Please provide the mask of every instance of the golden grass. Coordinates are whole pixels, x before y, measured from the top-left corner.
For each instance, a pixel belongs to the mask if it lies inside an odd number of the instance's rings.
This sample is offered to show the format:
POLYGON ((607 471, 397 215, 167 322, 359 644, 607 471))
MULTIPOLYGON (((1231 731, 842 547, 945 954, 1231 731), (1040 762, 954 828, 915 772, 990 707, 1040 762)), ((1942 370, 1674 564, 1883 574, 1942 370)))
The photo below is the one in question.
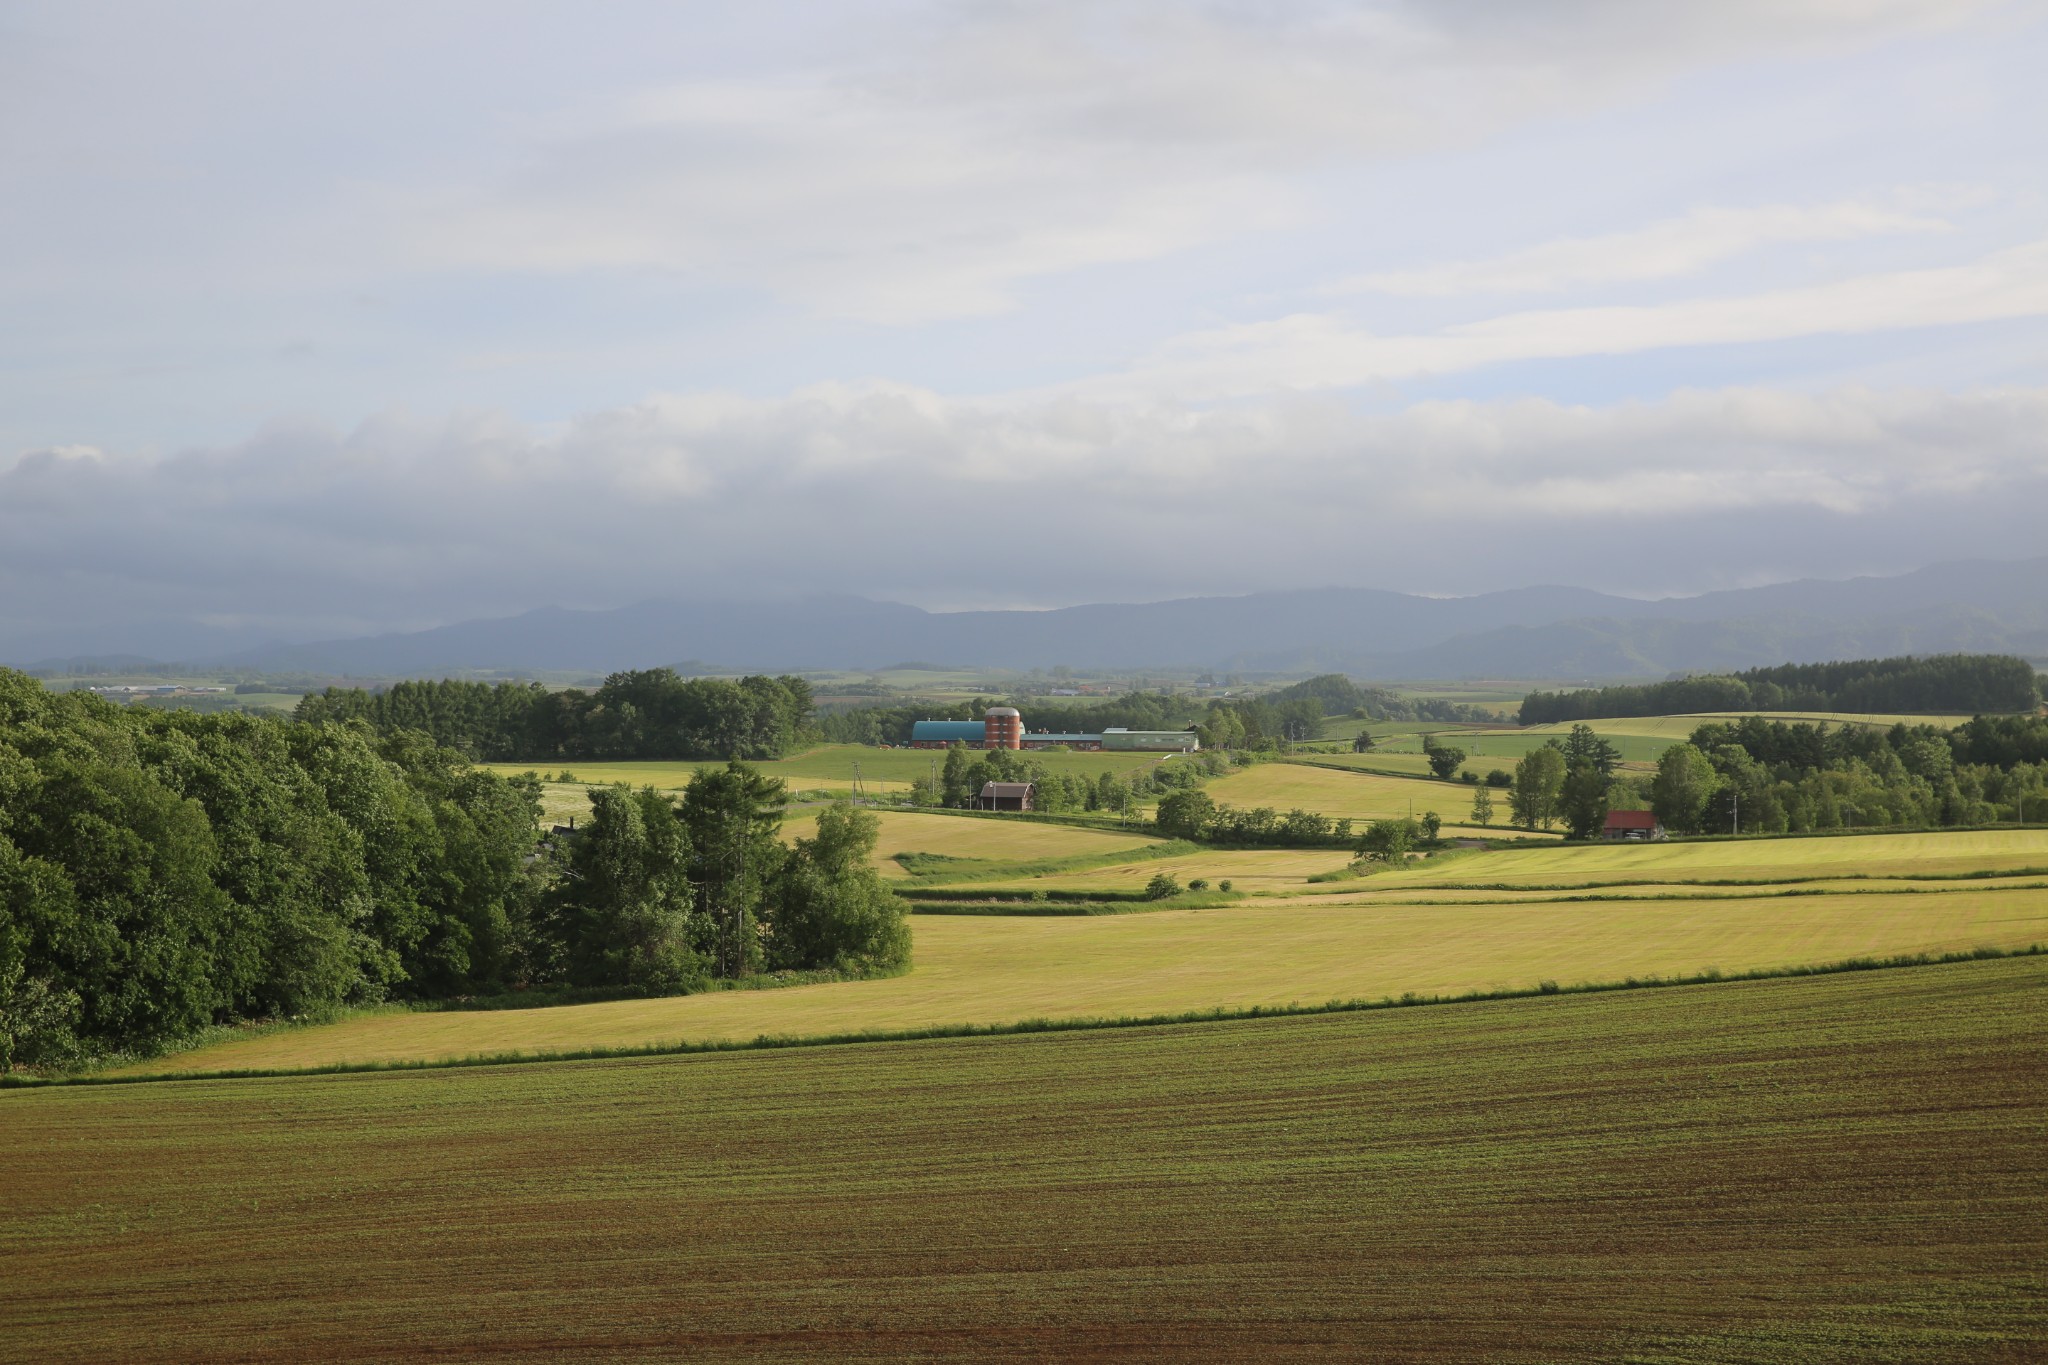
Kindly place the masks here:
POLYGON ((1302 889, 1310 876, 1340 870, 1349 864, 1353 855, 1345 849, 1278 850, 1217 848, 1175 857, 1152 859, 1066 872, 1049 873, 1005 883, 987 883, 991 889, 1128 890, 1140 889, 1156 875, 1165 873, 1184 883, 1195 877, 1207 878, 1213 884, 1228 878, 1239 892, 1274 893, 1302 889))
POLYGON ((1864 875, 1891 877, 2048 867, 2048 830, 1970 830, 1959 831, 1641 844, 1603 844, 1497 850, 1419 862, 1402 871, 1380 874, 1371 881, 1382 888, 1449 881, 1494 884, 1575 884, 1593 881, 1662 881, 1737 877, 1767 879, 1864 875))
MULTIPOLYGON (((1210 783, 1204 788, 1217 802, 1241 808, 1270 807, 1283 812, 1297 808, 1356 821, 1413 815, 1419 819, 1427 810, 1437 811, 1447 833, 1481 835, 1487 832, 1467 823, 1475 788, 1463 783, 1339 771, 1293 763, 1264 763, 1210 783)), ((1518 833, 1499 829, 1508 816, 1506 793, 1495 792, 1496 835, 1518 833)))
POLYGON ((1923 896, 1843 895, 1673 903, 1484 904, 1447 906, 1318 904, 1313 898, 1263 901, 1221 909, 1082 918, 916 916, 914 972, 896 979, 513 1011, 366 1014, 340 1023, 232 1041, 145 1064, 152 1071, 308 1066, 378 1059, 443 1058, 516 1049, 541 1050, 1010 1021, 1035 1017, 1120 1016, 1419 992, 1449 993, 1718 969, 1729 971, 1988 945, 2013 948, 2048 940, 2048 898, 2035 891, 1969 889, 1923 896))
MULTIPOLYGON (((1020 862, 1097 855, 1136 849, 1159 841, 1144 831, 1099 831, 1067 826, 909 812, 879 811, 880 829, 874 860, 885 876, 905 875, 894 854, 921 851, 951 857, 1020 862)), ((805 836, 815 832, 816 813, 799 813, 785 824, 785 838, 805 836)))

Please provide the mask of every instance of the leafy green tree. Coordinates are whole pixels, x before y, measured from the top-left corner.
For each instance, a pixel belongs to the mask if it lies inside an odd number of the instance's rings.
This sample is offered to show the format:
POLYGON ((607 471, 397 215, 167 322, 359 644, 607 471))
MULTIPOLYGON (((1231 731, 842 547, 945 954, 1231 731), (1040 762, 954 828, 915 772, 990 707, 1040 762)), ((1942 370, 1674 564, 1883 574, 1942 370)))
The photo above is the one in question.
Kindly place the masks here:
POLYGON ((1112 773, 1105 771, 1098 775, 1095 785, 1096 801, 1095 808, 1107 811, 1122 812, 1127 798, 1128 788, 1119 783, 1112 773))
POLYGON ((1376 742, 1368 730, 1361 729, 1354 738, 1352 744, 1353 752, 1361 754, 1371 751, 1375 746, 1376 742))
POLYGON ((970 792, 970 770, 973 764, 964 745, 957 742, 948 746, 940 778, 940 794, 942 803, 946 808, 963 809, 970 805, 970 797, 980 791, 980 783, 973 783, 970 792))
POLYGON ((1549 828, 1557 820, 1565 772, 1564 758, 1560 750, 1548 744, 1532 750, 1517 763, 1513 777, 1511 808, 1515 822, 1526 827, 1549 828))
POLYGON ((1433 736, 1425 735, 1423 743, 1423 750, 1426 760, 1433 774, 1440 779, 1449 780, 1465 761, 1468 755, 1464 749, 1438 745, 1433 736))
POLYGON ((880 821, 876 814, 841 803, 821 810, 815 836, 798 839, 775 887, 770 960, 777 969, 831 968, 843 972, 865 974, 901 967, 909 962, 911 945, 906 906, 873 868, 871 858, 879 838, 880 821))
POLYGON ((1472 823, 1483 828, 1489 826, 1494 816, 1494 806, 1491 788, 1482 785, 1475 789, 1469 817, 1472 823))
POLYGON ((1561 746, 1565 758, 1567 771, 1583 767, 1592 769, 1603 777, 1611 776, 1621 758, 1620 750, 1586 724, 1576 723, 1561 746))
POLYGON ((1154 875, 1147 884, 1145 891, 1147 900, 1162 900, 1181 894, 1183 888, 1173 877, 1166 873, 1162 872, 1154 875))
POLYGON ((571 939, 569 954, 575 979, 587 985, 634 985, 662 994, 700 986, 709 974, 709 957, 700 947, 702 927, 691 923, 697 909, 690 880, 691 850, 688 837, 669 800, 649 787, 636 793, 619 784, 590 790, 591 816, 574 841, 560 895, 569 912, 571 939))
POLYGON ((696 890, 697 913, 708 928, 710 956, 717 976, 735 977, 761 970, 763 963, 761 907, 767 891, 787 855, 779 837, 787 796, 784 784, 743 763, 730 762, 722 769, 701 769, 686 788, 680 810, 690 849, 690 880, 696 890))
POLYGON ((1374 820, 1361 837, 1356 850, 1359 858, 1365 861, 1392 864, 1404 863, 1420 832, 1416 821, 1404 818, 1374 820))
POLYGON ((1197 840, 1205 838, 1217 817, 1217 803, 1207 794, 1197 788, 1175 792, 1162 798, 1155 813, 1155 823, 1164 837, 1197 840))
POLYGON ((1583 761, 1569 768, 1560 791, 1559 806, 1570 838, 1580 840, 1592 839, 1602 831, 1609 808, 1609 779, 1592 761, 1583 761))
POLYGON ((1681 834, 1700 832, 1708 804, 1719 782, 1708 758, 1691 744, 1678 744, 1666 749, 1661 758, 1650 791, 1651 810, 1666 827, 1681 834))
POLYGON ((1420 824, 1424 840, 1434 843, 1437 839, 1442 825, 1442 818, 1434 811, 1426 811, 1420 820, 1420 824))

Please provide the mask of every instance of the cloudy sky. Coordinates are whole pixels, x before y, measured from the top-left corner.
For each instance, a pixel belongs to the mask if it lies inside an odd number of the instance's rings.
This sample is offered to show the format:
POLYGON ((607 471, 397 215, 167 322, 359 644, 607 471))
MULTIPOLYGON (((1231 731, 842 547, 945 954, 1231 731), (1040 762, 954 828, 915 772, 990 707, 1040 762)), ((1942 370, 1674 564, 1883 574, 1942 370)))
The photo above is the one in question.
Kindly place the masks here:
POLYGON ((627 3, 0 0, 0 637, 187 619, 296 639, 657 596, 853 591, 936 606, 1065 604, 1336 583, 1461 593, 1550 581, 1642 595, 2043 553, 2048 533, 2048 4, 1925 0, 1545 0, 627 3))

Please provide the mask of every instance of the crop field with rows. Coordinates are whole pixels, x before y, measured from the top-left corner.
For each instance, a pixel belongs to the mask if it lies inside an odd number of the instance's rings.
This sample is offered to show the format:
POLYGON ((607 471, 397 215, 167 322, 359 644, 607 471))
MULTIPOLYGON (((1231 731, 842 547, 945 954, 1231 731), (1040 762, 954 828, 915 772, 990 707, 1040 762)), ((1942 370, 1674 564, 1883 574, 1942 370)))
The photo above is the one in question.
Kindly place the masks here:
POLYGON ((1099 1031, 402 1073, 47 1089, 0 1094, 0 1143, 9 1154, 0 1340, 45 1360, 474 1356, 526 1360, 655 1355, 727 1360, 1007 1357, 1563 1361, 2020 1361, 2048 1352, 2048 1175, 2039 1158, 2048 1116, 2048 960, 2033 958, 1780 980, 1333 1015, 1099 1031))

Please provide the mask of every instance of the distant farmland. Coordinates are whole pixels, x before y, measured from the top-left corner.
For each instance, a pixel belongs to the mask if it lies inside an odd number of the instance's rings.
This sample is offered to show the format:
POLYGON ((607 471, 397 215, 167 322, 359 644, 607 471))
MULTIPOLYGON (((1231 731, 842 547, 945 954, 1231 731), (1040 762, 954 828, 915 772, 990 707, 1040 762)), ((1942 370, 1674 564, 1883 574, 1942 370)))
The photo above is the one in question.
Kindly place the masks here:
MULTIPOLYGON (((1046 1018, 1118 1017, 1353 998, 1531 988, 1546 979, 1569 984, 1831 962, 1850 958, 2048 944, 2048 896, 2037 879, 2015 886, 1963 883, 1933 893, 1786 895, 1762 888, 1695 903, 1605 893, 1606 899, 1522 901, 1375 895, 1370 879, 1330 886, 1337 895, 1258 899, 1219 909, 1177 909, 1109 917, 915 916, 915 969, 894 979, 523 1010, 368 1013, 334 1024, 247 1037, 144 1064, 151 1071, 320 1066, 354 1061, 453 1058, 512 1050, 531 1052, 777 1035, 798 1036, 1046 1018)), ((1176 861, 1183 872, 1225 873, 1228 853, 1176 861)), ((1093 874, 1061 884, 1087 886, 1093 874)))
POLYGON ((9 1153, 0 1339, 24 1359, 686 1356, 691 1358, 1370 1359, 1389 1361, 2023 1361, 2047 1352, 2048 1177, 2039 1156, 2048 1118, 2048 960, 2027 960, 1350 1015, 1100 1032, 396 1074, 28 1091, 0 1095, 0 1142, 9 1153))
MULTIPOLYGON (((1472 785, 1427 778, 1344 772, 1302 763, 1263 763, 1207 784, 1205 789, 1216 801, 1238 807, 1271 807, 1281 811, 1297 808, 1361 822, 1376 818, 1422 816, 1427 810, 1437 811, 1448 833, 1480 835, 1487 832, 1467 823, 1473 796, 1472 785)), ((1535 836, 1529 831, 1501 830, 1508 818, 1506 793, 1496 793, 1496 834, 1535 836)))

